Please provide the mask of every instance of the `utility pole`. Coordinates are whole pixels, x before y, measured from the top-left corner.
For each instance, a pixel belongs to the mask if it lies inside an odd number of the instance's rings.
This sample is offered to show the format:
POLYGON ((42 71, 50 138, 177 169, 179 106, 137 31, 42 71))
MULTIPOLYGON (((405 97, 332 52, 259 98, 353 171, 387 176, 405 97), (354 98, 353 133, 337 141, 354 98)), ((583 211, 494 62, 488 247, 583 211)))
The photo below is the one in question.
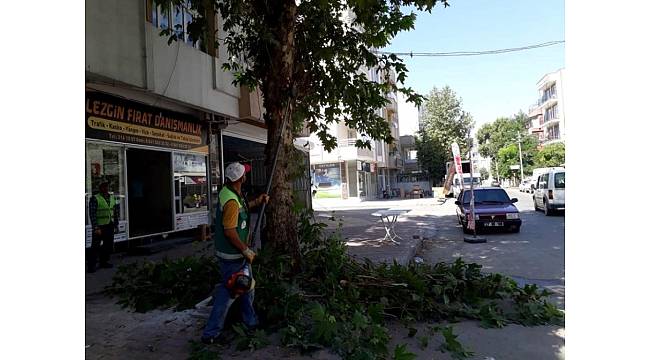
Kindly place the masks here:
POLYGON ((524 178, 523 171, 523 162, 522 158, 521 141, 521 135, 518 131, 518 144, 519 150, 520 168, 520 173, 521 177, 520 178, 520 182, 523 182, 523 176, 524 178))
MULTIPOLYGON (((474 173, 472 157, 473 140, 468 132, 468 138, 469 152, 468 156, 470 164, 470 208, 471 222, 468 215, 467 226, 473 230, 473 236, 465 236, 463 241, 470 243, 486 243, 486 238, 477 236, 477 231, 475 206, 474 187, 474 173)), ((461 184, 465 183, 461 177, 461 184)), ((464 199, 461 199, 461 205, 464 199)))

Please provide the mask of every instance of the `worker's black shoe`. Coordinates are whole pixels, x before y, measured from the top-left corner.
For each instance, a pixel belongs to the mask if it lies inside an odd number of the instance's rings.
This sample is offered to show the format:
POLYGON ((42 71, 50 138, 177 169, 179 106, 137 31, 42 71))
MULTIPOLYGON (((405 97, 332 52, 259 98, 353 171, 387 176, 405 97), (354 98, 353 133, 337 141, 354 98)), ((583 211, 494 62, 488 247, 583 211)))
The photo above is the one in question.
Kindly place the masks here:
POLYGON ((209 345, 216 344, 218 340, 218 337, 201 337, 201 342, 204 344, 209 345))
POLYGON ((248 326, 249 325, 244 325, 245 329, 245 333, 250 336, 253 335, 258 328, 258 325, 248 326))
POLYGON ((210 345, 216 344, 219 345, 227 345, 233 338, 233 336, 228 336, 223 333, 219 335, 212 337, 201 337, 201 341, 203 344, 210 345))

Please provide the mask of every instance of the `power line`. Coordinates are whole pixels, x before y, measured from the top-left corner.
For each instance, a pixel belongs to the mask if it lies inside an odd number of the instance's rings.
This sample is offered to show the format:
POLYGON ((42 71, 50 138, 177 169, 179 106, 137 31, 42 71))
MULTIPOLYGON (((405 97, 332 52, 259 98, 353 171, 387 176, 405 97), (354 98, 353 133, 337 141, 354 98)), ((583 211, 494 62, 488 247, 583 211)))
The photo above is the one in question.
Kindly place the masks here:
POLYGON ((397 55, 415 57, 413 56, 436 57, 470 56, 489 55, 523 51, 557 45, 566 42, 563 40, 556 41, 552 41, 520 47, 491 50, 479 51, 466 51, 444 52, 397 52, 377 51, 374 53, 388 55, 392 54, 397 55))

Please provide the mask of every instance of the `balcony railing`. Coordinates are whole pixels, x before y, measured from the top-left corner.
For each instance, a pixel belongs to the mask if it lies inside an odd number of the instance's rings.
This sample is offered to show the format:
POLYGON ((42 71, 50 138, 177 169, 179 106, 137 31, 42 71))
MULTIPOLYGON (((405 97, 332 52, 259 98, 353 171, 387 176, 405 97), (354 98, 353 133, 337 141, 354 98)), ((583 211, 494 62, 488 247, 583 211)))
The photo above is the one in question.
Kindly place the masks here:
POLYGON ((549 100, 558 98, 556 93, 551 93, 549 94, 544 94, 538 101, 538 105, 540 106, 548 101, 549 100))
MULTIPOLYGON (((338 147, 352 147, 356 146, 356 141, 359 139, 353 138, 348 138, 346 139, 338 139, 337 141, 338 147)), ((371 141, 371 149, 375 149, 374 141, 371 141)), ((364 139, 360 139, 358 140, 362 140, 364 139)))
POLYGON ((560 135, 548 135, 543 138, 544 140, 544 142, 548 142, 556 140, 561 140, 561 139, 560 135))
POLYGON ((557 121, 559 121, 559 117, 557 116, 553 117, 544 117, 541 119, 540 120, 540 126, 544 125, 550 122, 557 121))

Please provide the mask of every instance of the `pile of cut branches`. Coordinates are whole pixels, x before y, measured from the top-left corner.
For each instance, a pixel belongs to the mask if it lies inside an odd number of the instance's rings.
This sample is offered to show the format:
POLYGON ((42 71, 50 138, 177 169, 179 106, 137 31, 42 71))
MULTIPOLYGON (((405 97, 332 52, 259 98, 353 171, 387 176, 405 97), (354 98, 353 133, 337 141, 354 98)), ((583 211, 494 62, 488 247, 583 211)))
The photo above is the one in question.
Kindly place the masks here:
MULTIPOLYGON (((291 260, 288 256, 261 251, 252 268, 257 282, 255 302, 258 314, 265 330, 280 332, 283 345, 307 351, 328 347, 346 359, 364 359, 409 358, 410 354, 402 345, 391 351, 387 346, 390 339, 385 321, 388 317, 407 321, 452 321, 460 319, 477 319, 485 327, 503 327, 510 323, 526 325, 564 324, 564 313, 546 299, 551 294, 532 285, 520 287, 511 279, 503 275, 482 273, 480 265, 457 259, 454 263, 422 264, 411 263, 404 266, 396 263, 388 264, 359 263, 347 255, 346 249, 337 232, 327 235, 325 224, 313 222, 310 211, 302 211, 299 227, 304 268, 297 274, 292 272, 291 260)), ((128 288, 114 284, 110 291, 121 297, 124 305, 138 304, 137 298, 143 296, 143 291, 133 292, 128 288)), ((132 281, 143 276, 150 282, 151 269, 142 266, 142 270, 121 268, 116 276, 116 282, 127 274, 132 281)), ((458 349, 453 355, 462 358, 472 354, 458 345, 450 329, 446 329, 443 333, 447 342, 445 349, 458 349)), ((240 348, 256 348, 258 344, 264 344, 259 333, 254 336, 243 337, 239 343, 240 348)), ((209 295, 209 290, 192 287, 196 292, 187 296, 197 302, 209 295)), ((215 271, 210 264, 204 270, 215 271)))

